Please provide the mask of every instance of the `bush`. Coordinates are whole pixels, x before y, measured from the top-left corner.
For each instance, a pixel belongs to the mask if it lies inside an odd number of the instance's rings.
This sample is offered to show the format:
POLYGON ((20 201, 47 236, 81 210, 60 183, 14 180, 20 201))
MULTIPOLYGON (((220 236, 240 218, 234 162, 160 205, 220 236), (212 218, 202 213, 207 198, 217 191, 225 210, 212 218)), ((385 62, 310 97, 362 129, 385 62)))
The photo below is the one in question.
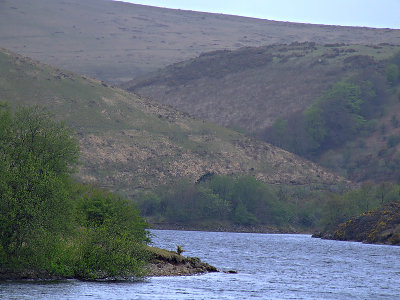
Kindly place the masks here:
POLYGON ((241 203, 239 203, 236 207, 233 217, 234 224, 235 223, 241 225, 255 225, 259 223, 259 221, 252 213, 248 212, 248 211, 245 205, 241 203))
POLYGON ((392 135, 390 135, 387 140, 387 147, 391 148, 397 146, 400 142, 400 136, 392 135))
POLYGON ((394 85, 397 83, 399 76, 399 67, 395 64, 390 64, 386 66, 385 70, 386 78, 389 84, 393 86, 394 85))
POLYGON ((143 242, 149 242, 147 233, 145 229, 147 225, 140 216, 138 211, 132 201, 119 197, 114 194, 91 187, 85 187, 86 191, 77 199, 78 223, 83 228, 82 237, 79 244, 79 260, 77 264, 76 273, 79 277, 92 278, 103 277, 104 275, 111 276, 134 275, 138 276, 143 275, 142 267, 146 262, 147 257, 143 242))

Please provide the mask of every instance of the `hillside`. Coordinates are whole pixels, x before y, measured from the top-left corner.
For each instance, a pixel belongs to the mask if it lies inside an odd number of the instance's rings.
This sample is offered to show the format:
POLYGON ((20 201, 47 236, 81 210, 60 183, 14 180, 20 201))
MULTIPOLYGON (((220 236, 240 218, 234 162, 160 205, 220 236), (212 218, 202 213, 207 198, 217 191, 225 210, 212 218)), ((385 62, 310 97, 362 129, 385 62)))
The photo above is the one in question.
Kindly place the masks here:
POLYGON ((197 56, 204 52, 226 49, 236 49, 247 46, 258 46, 310 41, 318 43, 379 44, 379 43, 400 44, 400 30, 315 25, 273 21, 225 15, 166 9, 102 0, 34 0, 0 0, 0 46, 16 52, 31 57, 52 65, 113 83, 120 83, 156 70, 167 65, 197 56))
POLYGON ((198 117, 253 134, 261 139, 313 160, 319 164, 356 181, 372 180, 378 182, 387 180, 396 181, 400 178, 397 170, 400 162, 397 154, 400 150, 398 141, 400 110, 397 79, 391 85, 387 80, 386 69, 395 54, 400 53, 400 47, 386 44, 371 46, 337 44, 293 43, 289 45, 278 45, 211 52, 190 60, 174 64, 141 79, 133 80, 123 86, 129 90, 152 99, 172 106, 198 117), (332 123, 328 129, 332 132, 332 137, 316 149, 304 130, 304 112, 334 89, 337 82, 344 80, 355 85, 360 91, 359 99, 362 103, 360 116, 365 124, 359 131, 350 128, 351 114, 338 115, 349 109, 338 105, 340 98, 334 100, 337 104, 325 109, 325 124, 332 123))
POLYGON ((305 110, 325 90, 338 80, 363 72, 369 67, 382 68, 378 61, 386 59, 400 50, 399 46, 382 45, 378 46, 347 45, 337 44, 320 45, 313 43, 293 43, 289 45, 276 45, 241 49, 234 51, 217 51, 204 54, 196 58, 171 65, 146 77, 128 82, 123 86, 129 90, 157 101, 169 105, 198 117, 226 126, 240 128, 250 133, 259 133, 271 126, 277 118, 288 118, 294 113, 305 110))
POLYGON ((79 175, 82 180, 95 183, 129 195, 135 193, 136 189, 147 189, 185 177, 194 181, 207 172, 213 172, 219 174, 249 174, 264 182, 294 184, 336 184, 341 178, 320 168, 312 163, 271 145, 254 140, 236 132, 189 116, 185 114, 114 87, 109 86, 105 83, 45 65, 33 60, 2 50, 0 54, 0 101, 8 101, 12 107, 22 104, 39 104, 47 107, 54 112, 57 118, 65 120, 68 125, 75 129, 79 137, 82 153, 82 164, 79 175))

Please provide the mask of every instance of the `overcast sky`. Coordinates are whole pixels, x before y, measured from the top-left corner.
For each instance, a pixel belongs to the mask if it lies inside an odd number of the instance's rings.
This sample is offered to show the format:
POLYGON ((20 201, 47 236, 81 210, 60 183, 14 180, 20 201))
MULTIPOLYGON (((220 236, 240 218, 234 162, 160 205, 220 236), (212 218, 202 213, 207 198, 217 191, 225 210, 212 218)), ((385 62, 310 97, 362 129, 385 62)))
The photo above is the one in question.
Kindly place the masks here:
POLYGON ((400 29, 400 0, 239 0, 232 0, 228 1, 222 0, 148 0, 144 1, 136 0, 124 0, 124 2, 179 9, 218 13, 228 14, 259 18, 272 20, 319 24, 353 26, 361 26, 381 28, 393 28, 400 29))

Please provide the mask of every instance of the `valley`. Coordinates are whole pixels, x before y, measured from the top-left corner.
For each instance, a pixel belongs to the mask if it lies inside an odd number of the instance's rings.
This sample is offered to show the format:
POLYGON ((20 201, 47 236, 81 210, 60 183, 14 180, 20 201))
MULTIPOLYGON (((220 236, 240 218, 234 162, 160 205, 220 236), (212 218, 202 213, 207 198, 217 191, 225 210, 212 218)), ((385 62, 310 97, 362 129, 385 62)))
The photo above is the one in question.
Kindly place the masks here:
POLYGON ((40 1, 0 0, 0 101, 8 103, 13 111, 21 105, 38 105, 46 107, 75 131, 81 148, 81 164, 75 177, 79 181, 108 189, 134 200, 148 219, 160 224, 183 223, 204 228, 234 228, 228 226, 259 226, 280 232, 322 229, 330 230, 344 220, 397 199, 400 161, 399 121, 400 117, 400 30, 303 24, 167 9, 102 0, 40 1))

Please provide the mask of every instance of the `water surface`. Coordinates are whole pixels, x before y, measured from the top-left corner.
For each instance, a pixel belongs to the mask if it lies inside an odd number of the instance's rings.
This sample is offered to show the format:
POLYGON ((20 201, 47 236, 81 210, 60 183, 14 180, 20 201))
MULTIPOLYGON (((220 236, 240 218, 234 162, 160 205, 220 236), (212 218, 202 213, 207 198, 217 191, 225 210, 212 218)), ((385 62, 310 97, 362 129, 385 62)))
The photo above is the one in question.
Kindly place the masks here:
POLYGON ((398 299, 400 292, 400 247, 312 239, 309 235, 285 235, 175 231, 152 230, 154 245, 173 250, 179 245, 186 250, 185 255, 199 257, 203 260, 223 270, 237 270, 239 274, 213 273, 195 276, 149 278, 140 282, 82 282, 75 280, 70 280, 55 282, 0 282, 0 299, 247 299, 251 298, 262 299, 398 299))

